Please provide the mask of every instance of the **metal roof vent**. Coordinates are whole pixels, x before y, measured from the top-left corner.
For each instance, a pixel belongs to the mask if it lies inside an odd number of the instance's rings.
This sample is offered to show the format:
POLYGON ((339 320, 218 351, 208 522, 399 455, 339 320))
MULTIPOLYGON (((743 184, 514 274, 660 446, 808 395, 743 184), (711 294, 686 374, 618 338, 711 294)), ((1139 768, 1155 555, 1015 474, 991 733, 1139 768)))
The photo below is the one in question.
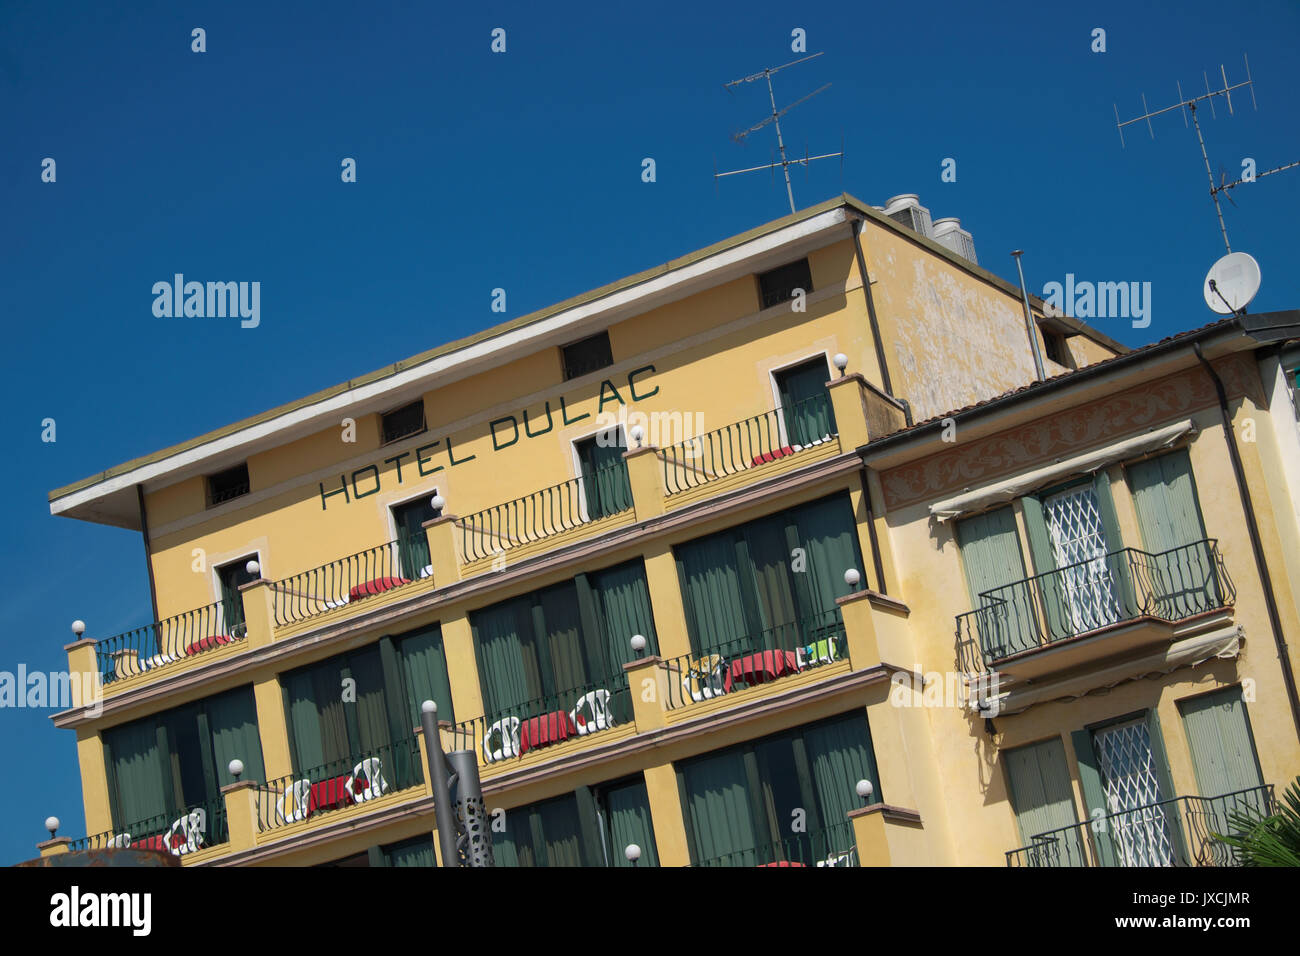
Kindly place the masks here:
POLYGON ((932 237, 931 219, 929 210, 920 204, 918 194, 901 194, 890 199, 883 210, 885 215, 902 225, 928 238, 932 237))
POLYGON ((933 221, 933 237, 935 241, 972 262, 977 264, 977 261, 972 234, 961 227, 959 219, 950 217, 933 221))

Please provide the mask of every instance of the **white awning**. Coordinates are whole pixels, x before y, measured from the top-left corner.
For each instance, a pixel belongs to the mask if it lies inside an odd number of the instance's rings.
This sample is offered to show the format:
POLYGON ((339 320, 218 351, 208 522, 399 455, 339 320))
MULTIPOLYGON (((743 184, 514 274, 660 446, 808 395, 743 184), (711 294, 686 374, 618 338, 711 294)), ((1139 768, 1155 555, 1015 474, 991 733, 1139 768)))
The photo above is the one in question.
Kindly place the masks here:
POLYGON ((1087 694, 1111 688, 1125 682, 1170 673, 1183 667, 1195 667, 1213 659, 1231 659, 1240 656, 1243 640, 1239 625, 1229 625, 1208 632, 1185 638, 1138 658, 1124 660, 1111 665, 1059 680, 1017 685, 998 695, 998 714, 1008 716, 1018 714, 1036 704, 1081 698, 1087 694))
POLYGON ((974 489, 930 505, 930 514, 940 522, 1011 500, 1073 475, 1093 473, 1113 463, 1171 446, 1186 436, 1196 434, 1196 425, 1190 419, 1182 422, 1167 426, 1010 478, 974 489))

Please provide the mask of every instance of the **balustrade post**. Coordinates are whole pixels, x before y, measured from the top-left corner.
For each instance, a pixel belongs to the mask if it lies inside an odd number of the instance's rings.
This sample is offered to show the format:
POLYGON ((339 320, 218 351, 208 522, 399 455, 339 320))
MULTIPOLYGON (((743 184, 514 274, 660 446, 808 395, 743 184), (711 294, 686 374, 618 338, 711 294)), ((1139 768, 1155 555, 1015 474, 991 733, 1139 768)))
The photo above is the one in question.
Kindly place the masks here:
POLYGON ((662 515, 665 511, 665 491, 662 478, 662 464, 657 446, 644 445, 622 453, 626 464, 636 517, 639 521, 662 515))
POLYGON ((428 543, 430 561, 435 587, 441 587, 461 580, 461 556, 456 540, 459 518, 450 514, 443 514, 423 524, 428 543))
POLYGON ((232 853, 255 848, 258 831, 258 782, 251 780, 240 780, 221 788, 221 794, 224 801, 229 842, 229 848, 232 853))

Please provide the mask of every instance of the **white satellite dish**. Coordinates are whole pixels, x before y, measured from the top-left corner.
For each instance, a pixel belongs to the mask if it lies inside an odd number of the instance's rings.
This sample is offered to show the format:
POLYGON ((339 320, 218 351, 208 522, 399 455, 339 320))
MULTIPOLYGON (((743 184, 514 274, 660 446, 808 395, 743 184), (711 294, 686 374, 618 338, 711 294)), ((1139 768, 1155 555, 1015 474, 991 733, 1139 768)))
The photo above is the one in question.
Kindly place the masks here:
POLYGON ((1205 301, 1211 310, 1221 315, 1230 315, 1245 309, 1259 291, 1261 280, 1261 273, 1257 261, 1247 253, 1232 252, 1219 259, 1208 272, 1203 289, 1205 301), (1210 288, 1213 280, 1216 289, 1210 288))

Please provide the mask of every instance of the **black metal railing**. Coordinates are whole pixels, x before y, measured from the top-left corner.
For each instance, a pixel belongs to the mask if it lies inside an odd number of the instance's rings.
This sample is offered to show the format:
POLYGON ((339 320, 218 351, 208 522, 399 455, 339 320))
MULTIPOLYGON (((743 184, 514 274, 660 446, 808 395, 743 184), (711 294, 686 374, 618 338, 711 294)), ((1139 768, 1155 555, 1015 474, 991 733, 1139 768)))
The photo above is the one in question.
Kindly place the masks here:
POLYGON ((1272 814, 1276 807, 1272 785, 1263 785, 1213 797, 1184 796, 1102 816, 1096 819, 1034 835, 1029 845, 1006 852, 1008 867, 1239 866, 1239 852, 1215 837, 1234 833, 1231 820, 1235 813, 1272 814))
POLYGON ((133 824, 74 840, 69 845, 69 852, 91 850, 120 849, 140 849, 163 850, 182 857, 206 848, 228 843, 229 836, 224 798, 217 796, 207 801, 195 804, 185 809, 155 816, 133 824))
POLYGON ((175 663, 206 651, 242 640, 246 635, 242 603, 222 600, 96 642, 97 661, 103 681, 107 683, 175 663))
POLYGON ((466 562, 493 556, 517 547, 628 511, 634 506, 625 462, 619 461, 597 469, 588 475, 563 482, 491 507, 464 517, 458 523, 462 533, 461 553, 466 562))
POLYGON ((422 542, 412 534, 277 581, 272 584, 274 624, 281 626, 307 619, 430 576, 427 539, 422 542))
POLYGON ((664 448, 659 452, 663 462, 665 491, 670 496, 718 479, 783 458, 830 439, 837 432, 829 395, 817 395, 782 408, 776 408, 664 448))
POLYGON ((666 708, 675 709, 721 696, 744 687, 775 680, 848 658, 843 621, 839 607, 793 622, 773 626, 755 634, 713 646, 707 652, 666 659, 662 666, 668 671, 666 708))
POLYGON ((265 832, 310 818, 319 814, 332 812, 423 784, 423 771, 418 738, 414 734, 382 746, 370 749, 359 755, 333 761, 318 767, 271 780, 257 789, 257 821, 259 832, 265 832))
POLYGON ((483 767, 522 757, 529 752, 567 740, 585 736, 634 722, 633 707, 626 674, 622 673, 602 680, 596 680, 563 692, 541 696, 514 706, 499 709, 490 714, 454 723, 451 732, 452 750, 475 750, 483 767))
POLYGON ((814 832, 798 833, 784 839, 743 850, 734 851, 693 863, 697 867, 859 867, 858 853, 852 824, 846 820, 814 832))
POLYGON ((1236 591, 1221 558, 1216 539, 1207 539, 1155 554, 1129 547, 981 593, 981 608, 957 616, 957 669, 966 672, 982 672, 999 660, 1115 624, 1145 616, 1172 622, 1233 604, 1236 591))

